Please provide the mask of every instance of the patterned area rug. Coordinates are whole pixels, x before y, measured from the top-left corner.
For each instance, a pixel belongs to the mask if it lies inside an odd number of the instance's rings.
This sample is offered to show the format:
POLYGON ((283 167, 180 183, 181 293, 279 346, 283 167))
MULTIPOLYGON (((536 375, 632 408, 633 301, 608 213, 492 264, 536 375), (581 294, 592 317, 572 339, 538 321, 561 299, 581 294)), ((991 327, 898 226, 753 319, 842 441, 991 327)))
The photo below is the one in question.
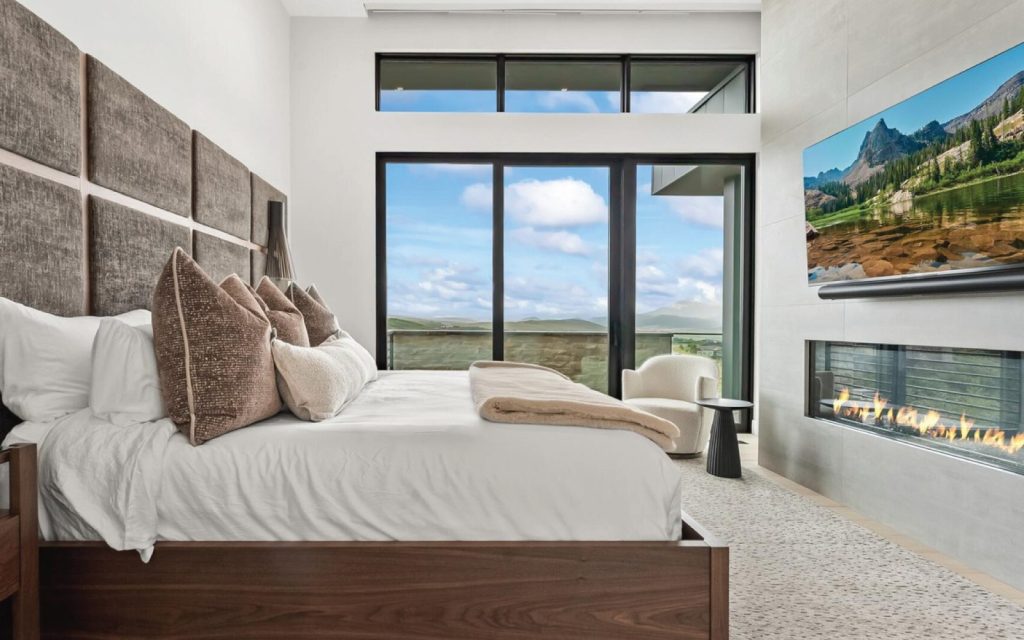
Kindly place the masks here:
POLYGON ((1021 640, 1024 636, 1024 608, 1005 599, 769 480, 755 467, 745 464, 743 480, 727 480, 705 474, 703 458, 677 461, 684 475, 683 509, 730 546, 731 636, 734 640, 795 640, 800 639, 913 640, 1021 640))

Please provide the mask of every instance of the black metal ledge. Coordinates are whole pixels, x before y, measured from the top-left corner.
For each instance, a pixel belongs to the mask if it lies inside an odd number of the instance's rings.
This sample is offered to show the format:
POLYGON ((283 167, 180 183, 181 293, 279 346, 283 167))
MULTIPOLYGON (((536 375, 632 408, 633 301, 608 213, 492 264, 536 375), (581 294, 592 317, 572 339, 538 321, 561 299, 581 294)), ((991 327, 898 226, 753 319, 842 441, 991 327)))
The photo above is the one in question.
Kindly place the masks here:
POLYGON ((819 298, 829 300, 894 297, 995 292, 1024 290, 1024 264, 984 269, 976 269, 928 274, 920 274, 862 281, 846 281, 823 285, 818 290, 819 298))

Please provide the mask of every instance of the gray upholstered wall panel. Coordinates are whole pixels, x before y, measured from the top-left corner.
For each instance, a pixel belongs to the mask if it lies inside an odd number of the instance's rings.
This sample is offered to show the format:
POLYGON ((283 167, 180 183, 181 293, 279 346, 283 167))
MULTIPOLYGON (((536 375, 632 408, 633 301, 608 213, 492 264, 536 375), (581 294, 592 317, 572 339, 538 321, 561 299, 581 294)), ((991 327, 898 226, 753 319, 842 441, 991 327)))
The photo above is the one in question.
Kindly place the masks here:
POLYGON ((80 195, 78 190, 0 164, 0 296, 58 315, 80 315, 85 312, 84 246, 80 195))
POLYGON ((0 147, 63 172, 78 175, 81 167, 80 157, 82 132, 79 120, 81 101, 79 86, 79 48, 41 20, 36 14, 13 0, 0 0, 0 147))
POLYGON ((115 315, 134 309, 150 307, 152 292, 161 271, 176 245, 191 253, 190 230, 186 227, 139 212, 135 210, 91 195, 89 201, 90 296, 92 314, 104 316, 115 315))
POLYGON ((198 222, 226 232, 243 239, 249 239, 252 218, 250 172, 246 166, 217 146, 199 132, 194 132, 193 147, 194 154, 193 215, 198 222))
POLYGON ((199 265, 214 281, 219 282, 230 274, 234 273, 247 282, 251 280, 249 248, 234 244, 213 236, 197 231, 194 235, 194 258, 199 265))
POLYGON ((266 247, 268 239, 268 203, 272 200, 287 203, 287 196, 254 173, 252 173, 252 231, 251 242, 266 247))
POLYGON ((90 56, 87 63, 88 155, 89 178, 95 183, 183 216, 189 216, 191 212, 192 163, 191 128, 186 124, 101 63, 90 56))
POLYGON ((79 50, 69 40, 14 0, 0 0, 0 147, 69 174, 78 175, 80 171, 80 75, 79 50))
POLYGON ((267 257, 265 253, 253 250, 251 253, 251 283, 254 287, 260 281, 265 274, 267 257))

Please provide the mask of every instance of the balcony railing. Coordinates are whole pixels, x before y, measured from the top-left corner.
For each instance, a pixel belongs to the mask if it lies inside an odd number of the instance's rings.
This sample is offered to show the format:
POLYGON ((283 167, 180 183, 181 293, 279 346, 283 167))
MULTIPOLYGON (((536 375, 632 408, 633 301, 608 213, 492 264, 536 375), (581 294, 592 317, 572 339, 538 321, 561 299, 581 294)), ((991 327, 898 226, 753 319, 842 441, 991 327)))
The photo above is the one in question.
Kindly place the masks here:
MULTIPOLYGON (((599 331, 547 331, 505 330, 505 360, 536 363, 558 370, 575 380, 602 391, 607 391, 608 361, 608 333, 599 331)), ((387 365, 389 369, 418 369, 463 370, 473 361, 492 359, 491 332, 456 329, 437 329, 433 330, 388 330, 387 365)), ((655 355, 691 353, 713 358, 721 366, 722 333, 644 331, 636 333, 636 365, 655 355)))

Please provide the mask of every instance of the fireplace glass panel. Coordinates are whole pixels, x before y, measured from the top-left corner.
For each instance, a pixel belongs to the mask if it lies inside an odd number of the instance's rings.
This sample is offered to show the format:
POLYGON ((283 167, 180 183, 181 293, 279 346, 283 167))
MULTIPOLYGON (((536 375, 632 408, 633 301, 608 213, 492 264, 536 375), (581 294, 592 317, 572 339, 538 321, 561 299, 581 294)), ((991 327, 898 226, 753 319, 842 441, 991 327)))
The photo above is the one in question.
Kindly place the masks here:
POLYGON ((809 343, 808 416, 853 426, 1024 474, 1024 426, 1022 422, 1022 360, 1020 352, 840 342, 814 341, 809 343))

